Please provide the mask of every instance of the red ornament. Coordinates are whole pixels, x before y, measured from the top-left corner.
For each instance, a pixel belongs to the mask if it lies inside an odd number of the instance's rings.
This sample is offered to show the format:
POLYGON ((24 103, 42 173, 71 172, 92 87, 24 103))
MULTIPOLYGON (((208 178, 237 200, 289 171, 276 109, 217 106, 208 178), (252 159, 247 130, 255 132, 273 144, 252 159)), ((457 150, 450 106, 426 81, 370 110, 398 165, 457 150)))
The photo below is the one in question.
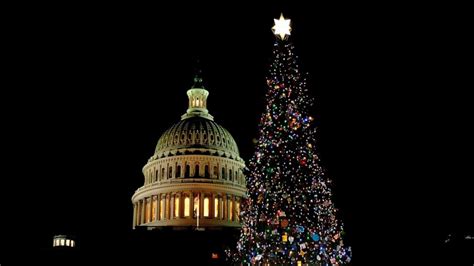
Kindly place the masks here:
POLYGON ((283 219, 281 222, 281 226, 282 228, 286 228, 288 225, 289 224, 288 219, 283 219))

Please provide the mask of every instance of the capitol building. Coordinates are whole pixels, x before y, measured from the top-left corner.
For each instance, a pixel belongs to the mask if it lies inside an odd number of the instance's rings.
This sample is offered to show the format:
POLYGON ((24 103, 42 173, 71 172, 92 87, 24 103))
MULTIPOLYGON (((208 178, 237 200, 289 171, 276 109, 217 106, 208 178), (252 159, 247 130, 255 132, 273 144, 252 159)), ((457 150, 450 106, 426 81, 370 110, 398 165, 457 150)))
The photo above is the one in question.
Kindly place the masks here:
POLYGON ((245 166, 243 159, 239 155, 238 146, 229 132, 217 123, 207 110, 207 98, 209 93, 202 84, 202 80, 198 75, 194 80, 194 85, 186 92, 189 99, 189 107, 180 120, 163 133, 159 139, 154 153, 143 168, 144 185, 137 189, 132 197, 133 209, 133 228, 144 226, 150 228, 170 227, 174 229, 198 227, 199 228, 213 228, 240 227, 239 217, 241 200, 246 195, 246 182, 242 171, 245 166))

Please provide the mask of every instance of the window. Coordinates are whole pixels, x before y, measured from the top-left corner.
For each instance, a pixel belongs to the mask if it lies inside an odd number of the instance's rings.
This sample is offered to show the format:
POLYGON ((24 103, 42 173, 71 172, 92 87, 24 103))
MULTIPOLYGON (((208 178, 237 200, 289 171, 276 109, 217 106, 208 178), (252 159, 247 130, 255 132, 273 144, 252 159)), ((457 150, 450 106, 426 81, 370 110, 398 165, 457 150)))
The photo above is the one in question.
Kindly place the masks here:
POLYGON ((240 204, 237 200, 236 202, 235 205, 236 203, 235 210, 236 210, 235 213, 236 213, 235 217, 238 222, 240 219, 240 204))
POLYGON ((222 179, 226 179, 225 174, 225 168, 222 168, 222 176, 221 177, 222 179))
POLYGON ((168 178, 172 178, 172 168, 171 165, 168 169, 168 178))
POLYGON ((151 202, 147 200, 146 203, 146 213, 145 215, 147 224, 149 222, 150 222, 151 215, 150 214, 151 208, 151 204, 150 204, 151 202))
POLYGON ((156 171, 155 169, 155 179, 154 177, 155 182, 158 181, 159 174, 157 169, 156 171))
POLYGON ((213 172, 214 177, 217 177, 218 175, 218 167, 216 166, 214 166, 214 174, 213 172))
POLYGON ((152 208, 152 221, 155 221, 157 217, 156 218, 157 214, 156 212, 157 204, 157 198, 155 197, 153 197, 152 208))
POLYGON ((233 170, 229 169, 229 180, 232 181, 232 171, 233 170))
POLYGON ((209 173, 209 166, 207 165, 205 165, 205 177, 208 178, 209 178, 210 174, 209 173))
POLYGON ((231 200, 229 200, 229 213, 228 211, 229 215, 229 220, 231 220, 232 222, 233 218, 233 201, 231 200))
POLYGON ((179 217, 179 197, 177 196, 175 196, 174 209, 175 212, 174 215, 176 218, 179 217))
POLYGON ((74 247, 75 245, 75 241, 73 240, 71 240, 71 247, 74 247))
POLYGON ((204 206, 203 212, 204 210, 204 217, 209 217, 209 199, 210 198, 206 197, 204 199, 204 204, 203 208, 204 206))
POLYGON ((162 168, 161 173, 161 178, 164 179, 165 175, 165 168, 162 168))
POLYGON ((195 168, 194 177, 199 177, 199 165, 196 165, 195 168))
POLYGON ((179 164, 176 169, 176 175, 174 176, 179 177, 181 176, 181 167, 179 164))
POLYGON ((186 178, 190 177, 190 165, 186 165, 185 170, 185 177, 188 177, 186 178))
POLYGON ((60 239, 60 245, 63 246, 65 245, 65 239, 60 239))
POLYGON ((219 215, 219 199, 216 197, 214 200, 214 216, 216 219, 219 215))
POLYGON ((185 217, 189 217, 190 215, 190 200, 189 196, 186 196, 184 202, 184 215, 185 217))
POLYGON ((70 246, 70 240, 68 238, 66 241, 66 246, 70 246))
POLYGON ((165 200, 163 197, 160 202, 160 219, 163 220, 165 216, 165 200))

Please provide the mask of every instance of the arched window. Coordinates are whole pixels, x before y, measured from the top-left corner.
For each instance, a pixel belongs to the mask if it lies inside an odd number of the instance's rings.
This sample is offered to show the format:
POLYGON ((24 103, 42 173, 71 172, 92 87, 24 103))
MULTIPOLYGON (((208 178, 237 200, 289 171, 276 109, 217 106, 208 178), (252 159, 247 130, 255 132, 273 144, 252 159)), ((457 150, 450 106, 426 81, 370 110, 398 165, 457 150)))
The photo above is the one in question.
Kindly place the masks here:
POLYGON ((226 179, 225 172, 225 168, 222 168, 222 174, 221 178, 224 179, 226 179))
POLYGON ((216 219, 219 215, 219 199, 216 197, 214 200, 214 216, 216 219))
POLYGON ((156 171, 155 169, 155 177, 154 178, 155 182, 158 181, 159 174, 157 169, 156 171))
POLYGON ((171 179, 172 177, 172 168, 173 167, 169 166, 168 171, 168 178, 171 179))
POLYGON ((199 165, 197 164, 196 163, 195 168, 194 177, 199 177, 199 165))
POLYGON ((204 204, 203 208, 204 214, 203 213, 204 217, 209 217, 209 199, 210 198, 206 197, 204 199, 203 205, 204 204))
POLYGON ((177 196, 175 196, 174 209, 174 214, 175 218, 178 218, 179 216, 179 197, 177 196))
POLYGON ((216 166, 214 166, 214 172, 213 173, 214 177, 217 177, 218 175, 218 167, 216 166))
POLYGON ((185 177, 188 178, 190 177, 190 165, 186 165, 185 170, 185 177))
POLYGON ((186 196, 184 202, 184 215, 185 217, 189 217, 190 215, 190 197, 188 196, 186 196))
POLYGON ((181 175, 181 167, 179 164, 176 169, 176 173, 175 177, 180 177, 181 175))
POLYGON ((207 165, 205 165, 205 178, 209 178, 210 177, 209 170, 209 166, 207 165))
POLYGON ((233 170, 229 169, 229 180, 232 181, 232 171, 233 170))
POLYGON ((164 179, 165 175, 165 168, 162 168, 161 173, 161 179, 164 179))

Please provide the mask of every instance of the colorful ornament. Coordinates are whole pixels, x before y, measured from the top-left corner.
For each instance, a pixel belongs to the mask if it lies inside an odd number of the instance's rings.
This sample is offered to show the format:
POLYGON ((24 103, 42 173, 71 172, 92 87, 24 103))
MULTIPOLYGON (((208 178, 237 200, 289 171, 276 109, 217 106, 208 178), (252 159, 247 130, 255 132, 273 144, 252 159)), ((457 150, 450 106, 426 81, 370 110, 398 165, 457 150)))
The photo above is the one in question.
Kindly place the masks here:
POLYGON ((282 228, 286 228, 287 227, 289 223, 288 219, 283 219, 281 222, 281 226, 282 228))
POLYGON ((288 241, 288 237, 287 233, 284 233, 282 236, 282 241, 286 243, 288 241))
POLYGON ((296 227, 297 231, 297 232, 302 233, 306 230, 305 229, 303 226, 298 226, 296 227))
POLYGON ((320 237, 317 233, 313 233, 311 236, 311 237, 314 241, 318 241, 320 238, 320 237))

